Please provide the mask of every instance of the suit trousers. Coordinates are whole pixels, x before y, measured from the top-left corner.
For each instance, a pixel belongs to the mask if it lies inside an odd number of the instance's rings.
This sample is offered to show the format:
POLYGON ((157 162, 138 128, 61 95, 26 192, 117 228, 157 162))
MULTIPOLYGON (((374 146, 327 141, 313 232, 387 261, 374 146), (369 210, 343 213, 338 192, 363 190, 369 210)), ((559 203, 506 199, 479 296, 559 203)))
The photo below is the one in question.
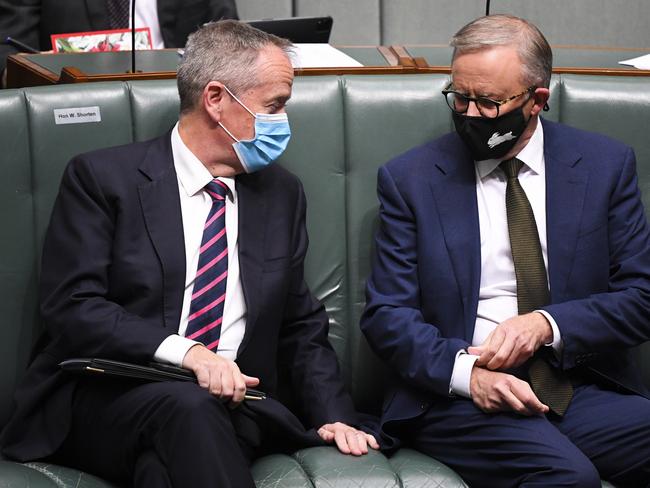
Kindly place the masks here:
POLYGON ((563 418, 554 414, 526 417, 511 413, 486 414, 470 400, 462 398, 438 399, 424 414, 409 424, 400 427, 400 434, 418 449, 434 457, 457 471, 473 488, 488 487, 601 487, 601 477, 619 486, 647 487, 650 482, 650 400, 640 396, 609 391, 592 384, 576 386, 574 396, 563 418))
POLYGON ((80 381, 74 397, 70 431, 64 443, 53 457, 54 461, 78 468, 124 486, 155 488, 182 487, 216 487, 251 488, 255 486, 249 470, 250 463, 262 445, 265 428, 244 412, 245 408, 232 409, 194 383, 178 382, 143 383, 104 378, 80 381))

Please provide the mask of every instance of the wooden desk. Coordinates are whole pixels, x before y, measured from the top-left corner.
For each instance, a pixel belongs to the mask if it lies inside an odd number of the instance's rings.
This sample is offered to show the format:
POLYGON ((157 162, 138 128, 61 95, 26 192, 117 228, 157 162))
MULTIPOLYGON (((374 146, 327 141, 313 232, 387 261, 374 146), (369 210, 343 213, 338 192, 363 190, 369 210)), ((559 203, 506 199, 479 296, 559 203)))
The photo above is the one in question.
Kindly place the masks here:
MULTIPOLYGON (((137 51, 136 56, 137 74, 130 73, 131 52, 36 54, 14 54, 7 58, 7 87, 13 88, 64 83, 158 79, 172 79, 176 77, 176 70, 180 57, 176 49, 137 51)), ((451 47, 443 45, 407 45, 403 46, 336 46, 341 51, 362 63, 364 67, 320 68, 295 69, 296 76, 362 74, 391 74, 450 73, 451 47)), ((554 73, 630 76, 650 76, 650 70, 642 70, 618 64, 618 61, 648 53, 650 49, 597 48, 581 46, 554 46, 554 73)))
MULTIPOLYGON (((127 52, 14 54, 7 58, 7 87, 12 88, 68 83, 175 78, 180 56, 176 49, 136 51, 136 73, 131 73, 131 53, 127 52)), ((401 57, 389 47, 379 46, 338 46, 337 48, 363 64, 363 67, 321 68, 310 68, 296 69, 295 74, 301 76, 355 74, 390 74, 417 73, 417 68, 409 56, 401 57)))
MULTIPOLYGON (((621 61, 650 53, 650 49, 593 47, 587 46, 576 46, 558 45, 553 47, 553 73, 629 76, 650 76, 650 70, 640 70, 633 67, 617 64, 621 61)), ((450 73, 450 64, 452 53, 452 48, 446 45, 405 45, 403 46, 392 46, 393 50, 403 57, 410 57, 416 60, 422 72, 442 73, 450 73)))
POLYGON ((10 55, 7 59, 7 88, 48 85, 62 83, 75 83, 80 82, 175 78, 177 66, 180 57, 176 49, 136 51, 136 67, 137 73, 131 73, 131 52, 66 53, 20 54, 10 55))

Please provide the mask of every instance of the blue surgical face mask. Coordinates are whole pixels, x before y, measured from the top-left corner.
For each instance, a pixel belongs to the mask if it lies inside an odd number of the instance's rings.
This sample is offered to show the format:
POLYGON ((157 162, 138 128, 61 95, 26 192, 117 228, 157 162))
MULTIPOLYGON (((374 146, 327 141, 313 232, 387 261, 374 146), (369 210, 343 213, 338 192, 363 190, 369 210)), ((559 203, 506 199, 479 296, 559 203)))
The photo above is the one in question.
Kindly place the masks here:
POLYGON ((272 164, 284 151, 288 144, 291 134, 287 113, 271 114, 254 113, 235 96, 229 89, 225 87, 229 94, 247 111, 255 118, 255 136, 249 140, 239 140, 221 123, 219 123, 226 133, 234 140, 233 147, 238 158, 247 173, 252 173, 260 170, 272 164))

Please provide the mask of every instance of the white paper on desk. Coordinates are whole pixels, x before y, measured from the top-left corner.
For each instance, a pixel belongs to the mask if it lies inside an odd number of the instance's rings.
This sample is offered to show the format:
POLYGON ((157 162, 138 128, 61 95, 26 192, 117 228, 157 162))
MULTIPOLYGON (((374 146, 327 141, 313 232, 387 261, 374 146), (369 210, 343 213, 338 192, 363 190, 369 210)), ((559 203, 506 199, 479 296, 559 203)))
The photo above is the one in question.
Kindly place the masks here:
POLYGON ((650 69, 650 54, 644 55, 639 57, 633 58, 619 62, 619 64, 634 66, 638 69, 643 69, 647 70, 650 69))
POLYGON ((312 68, 335 67, 362 67, 363 65, 351 57, 328 44, 324 43, 297 43, 293 45, 292 64, 294 68, 312 68))

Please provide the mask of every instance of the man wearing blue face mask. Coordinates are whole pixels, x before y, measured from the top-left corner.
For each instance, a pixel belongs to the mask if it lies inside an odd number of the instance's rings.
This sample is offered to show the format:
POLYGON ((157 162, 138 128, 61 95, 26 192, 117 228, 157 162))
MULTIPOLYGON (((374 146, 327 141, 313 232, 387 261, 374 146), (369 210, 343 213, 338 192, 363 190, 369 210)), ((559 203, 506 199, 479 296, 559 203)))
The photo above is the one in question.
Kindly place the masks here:
POLYGON ((243 103, 224 85, 224 87, 230 96, 246 110, 255 120, 255 137, 248 140, 238 140, 221 122, 220 124, 224 131, 235 141, 233 147, 242 166, 247 173, 258 171, 269 165, 282 154, 288 144, 291 134, 287 113, 268 114, 264 113, 255 114, 243 103))
POLYGON ((342 452, 360 456, 377 447, 374 437, 355 428, 359 420, 340 378, 336 356, 327 339, 328 320, 322 305, 311 295, 302 275, 306 251, 305 198, 298 179, 273 163, 285 149, 291 135, 284 106, 291 95, 293 79, 288 42, 233 20, 207 24, 190 36, 177 74, 182 115, 170 133, 153 140, 76 156, 65 172, 44 245, 41 288, 41 309, 46 333, 17 397, 17 410, 0 439, 5 456, 24 461, 44 458, 77 467, 129 487, 254 487, 248 463, 259 454, 333 442, 342 452), (146 364, 153 360, 193 370, 199 382, 143 383, 71 376, 59 370, 58 362, 71 357, 96 357, 146 364), (266 400, 246 400, 248 388, 259 388, 267 394, 266 400))
POLYGON ((650 402, 629 350, 650 338, 650 235, 637 185, 633 150, 608 138, 539 119, 549 98, 552 58, 550 46, 537 28, 523 19, 495 14, 469 23, 454 36, 451 84, 442 92, 449 106, 456 131, 395 158, 379 170, 380 219, 373 270, 367 286, 367 302, 361 325, 371 345, 402 379, 387 395, 382 420, 383 447, 390 449, 402 440, 452 466, 473 487, 601 487, 601 477, 618 486, 647 486, 650 481, 650 402))

